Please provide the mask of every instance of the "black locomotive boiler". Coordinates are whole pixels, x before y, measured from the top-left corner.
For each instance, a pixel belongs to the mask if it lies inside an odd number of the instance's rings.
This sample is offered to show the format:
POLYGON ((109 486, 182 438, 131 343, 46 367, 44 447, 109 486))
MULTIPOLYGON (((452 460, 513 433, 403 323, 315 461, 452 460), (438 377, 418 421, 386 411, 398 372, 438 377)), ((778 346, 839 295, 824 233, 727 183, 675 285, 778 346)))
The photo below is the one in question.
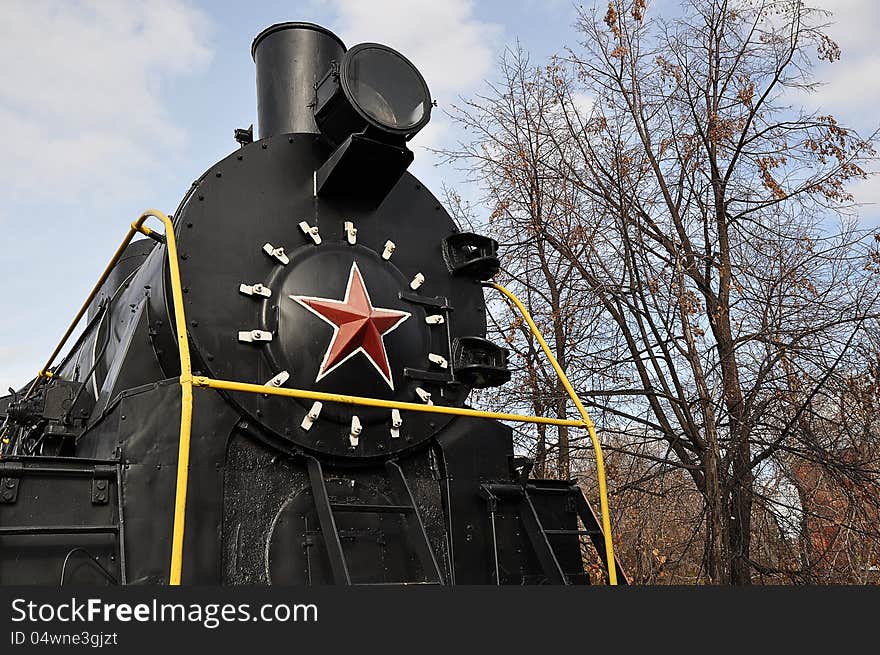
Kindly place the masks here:
POLYGON ((173 217, 173 240, 156 232, 127 244, 88 306, 84 330, 70 349, 31 383, 0 400, 0 584, 168 584, 203 584, 473 584, 586 583, 581 547, 603 541, 598 521, 574 481, 529 480, 529 461, 514 454, 510 427, 496 420, 433 411, 464 407, 471 389, 500 386, 510 379, 506 351, 487 341, 483 283, 499 271, 496 242, 458 229, 436 198, 406 171, 414 156, 405 143, 428 123, 433 105, 424 79, 409 61, 390 48, 369 42, 347 49, 336 35, 311 23, 283 23, 265 29, 252 44, 257 79, 259 140, 248 130, 235 130, 240 148, 211 167, 188 191, 173 217), (238 381, 270 390, 305 390, 296 398, 210 387, 205 380, 238 381), (180 389, 196 380, 185 467, 178 466, 187 406, 180 389), (182 365, 181 340, 190 353, 192 377, 182 365), (409 411, 398 403, 414 404, 432 411, 409 411), (183 548, 172 564, 174 543, 183 548))

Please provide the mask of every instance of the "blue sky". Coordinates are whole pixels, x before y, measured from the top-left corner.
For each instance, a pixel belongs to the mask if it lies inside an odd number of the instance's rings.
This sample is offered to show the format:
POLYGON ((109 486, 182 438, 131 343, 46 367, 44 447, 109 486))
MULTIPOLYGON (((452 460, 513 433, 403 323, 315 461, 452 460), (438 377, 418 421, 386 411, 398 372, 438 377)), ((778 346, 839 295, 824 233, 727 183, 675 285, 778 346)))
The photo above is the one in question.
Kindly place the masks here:
MULTIPOLYGON (((255 122, 254 70, 250 54, 251 39, 265 26, 287 20, 313 21, 332 29, 350 46, 363 41, 378 41, 399 49, 421 69, 441 109, 480 89, 503 49, 519 40, 536 64, 575 41, 573 3, 568 0, 487 1, 457 0, 332 0, 224 2, 169 0, 158 2, 43 2, 39 0, 4 0, 0 36, 0 116, 5 154, 0 159, 0 351, 0 389, 20 385, 36 373, 120 241, 129 222, 148 206, 172 212, 184 191, 210 165, 236 148, 232 130, 255 122)), ((835 11, 837 23, 832 32, 843 47, 844 59, 819 75, 831 82, 809 101, 864 131, 875 129, 880 101, 880 57, 874 43, 880 22, 880 3, 873 0, 823 0, 820 4, 835 11)), ((411 170, 439 195, 441 184, 461 185, 460 173, 442 165, 424 147, 454 143, 457 132, 438 110, 431 124, 412 142, 417 158, 411 170)), ((880 202, 880 185, 872 179, 851 189, 865 203, 880 202)), ((870 205, 862 212, 874 222, 877 214, 870 205)), ((655 9, 676 4, 673 0, 652 3, 655 9)))

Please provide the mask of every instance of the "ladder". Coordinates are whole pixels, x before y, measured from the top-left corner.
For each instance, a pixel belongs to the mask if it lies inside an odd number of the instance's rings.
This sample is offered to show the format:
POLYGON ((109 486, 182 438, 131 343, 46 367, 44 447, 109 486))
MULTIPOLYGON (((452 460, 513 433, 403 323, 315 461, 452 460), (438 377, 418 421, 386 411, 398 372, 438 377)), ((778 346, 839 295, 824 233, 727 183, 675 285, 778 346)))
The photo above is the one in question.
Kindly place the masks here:
MULTIPOLYGON (((520 484, 510 483, 486 483, 481 485, 481 494, 487 502, 490 515, 494 561, 495 584, 500 584, 498 548, 496 533, 496 515, 500 499, 510 499, 516 503, 527 536, 544 574, 551 583, 565 585, 571 584, 569 577, 563 570, 549 539, 550 536, 589 537, 607 572, 608 564, 604 544, 604 535, 598 519, 579 486, 570 480, 566 482, 531 480, 520 484), (535 494, 554 494, 571 503, 584 529, 545 529, 532 499, 535 494)), ((619 559, 615 556, 615 565, 619 584, 628 585, 629 581, 619 559)))
POLYGON ((351 512, 378 514, 385 513, 402 515, 407 533, 426 580, 402 583, 444 585, 440 570, 416 504, 401 468, 395 461, 389 460, 385 466, 391 489, 391 494, 394 504, 370 504, 333 502, 329 497, 321 463, 316 457, 307 456, 307 466, 318 519, 330 562, 334 584, 350 586, 352 582, 336 523, 336 514, 351 512))

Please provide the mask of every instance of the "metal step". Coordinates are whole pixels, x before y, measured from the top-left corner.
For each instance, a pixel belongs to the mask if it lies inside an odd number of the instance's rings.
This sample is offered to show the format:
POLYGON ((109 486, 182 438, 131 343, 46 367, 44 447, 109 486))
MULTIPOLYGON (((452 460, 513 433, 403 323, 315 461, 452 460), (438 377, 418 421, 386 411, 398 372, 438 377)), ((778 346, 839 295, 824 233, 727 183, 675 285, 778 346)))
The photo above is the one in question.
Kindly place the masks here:
POLYGON ((543 529, 544 533, 547 535, 566 535, 589 536, 598 536, 602 535, 601 531, 593 530, 565 530, 543 529))
MULTIPOLYGON (((531 480, 525 484, 505 483, 488 483, 481 485, 482 495, 487 500, 490 515, 495 556, 496 584, 498 579, 498 553, 495 535, 495 516, 500 498, 514 498, 518 503, 526 534, 544 573, 548 578, 564 585, 570 584, 568 575, 562 571, 548 537, 564 535, 589 537, 607 571, 608 565, 604 545, 604 534, 598 519, 579 487, 575 483, 565 484, 542 485, 541 481, 531 480), (585 529, 569 530, 545 529, 542 524, 532 501, 531 495, 566 495, 574 499, 574 508, 585 529)), ((616 569, 619 584, 629 584, 629 580, 618 560, 613 563, 616 569)))
MULTIPOLYGON (((429 540, 415 502, 402 470, 396 462, 390 460, 385 464, 392 492, 392 498, 397 504, 366 504, 331 502, 328 493, 321 463, 315 457, 307 457, 307 463, 312 492, 324 542, 331 566, 334 582, 341 585, 353 585, 336 523, 334 512, 351 513, 398 514, 404 516, 408 534, 426 579, 390 584, 399 585, 432 584, 443 584, 443 580, 429 540)), ((386 585, 389 583, 371 583, 363 586, 386 585)))
POLYGON ((389 505, 337 503, 330 502, 330 509, 340 512, 367 513, 382 513, 405 514, 414 512, 414 508, 409 506, 401 505, 389 505))
POLYGON ((117 533, 121 528, 117 525, 95 525, 73 526, 0 526, 0 536, 19 535, 52 535, 75 534, 108 534, 117 533))
POLYGON ((389 582, 367 583, 358 583, 351 586, 364 587, 388 587, 411 586, 443 586, 443 582, 431 581, 410 581, 406 582, 389 582))

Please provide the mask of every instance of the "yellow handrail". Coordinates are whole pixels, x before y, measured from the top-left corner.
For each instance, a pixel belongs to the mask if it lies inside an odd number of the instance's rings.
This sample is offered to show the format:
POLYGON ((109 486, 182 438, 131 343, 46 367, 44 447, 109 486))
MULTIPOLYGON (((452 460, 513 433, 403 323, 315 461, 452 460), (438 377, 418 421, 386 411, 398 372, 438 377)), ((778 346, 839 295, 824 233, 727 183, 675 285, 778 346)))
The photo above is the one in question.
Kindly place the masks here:
POLYGON ((101 288, 108 278, 116 264, 122 256, 124 251, 137 231, 133 225, 118 248, 96 284, 83 304, 60 341, 42 368, 26 393, 24 399, 29 398, 42 379, 48 379, 52 377, 52 373, 48 370, 72 334, 81 320, 88 310, 89 306, 99 292, 101 288))
POLYGON ((385 408, 419 412, 511 421, 577 427, 587 427, 584 422, 576 420, 522 415, 478 410, 446 406, 430 405, 314 391, 301 389, 268 387, 261 385, 197 376, 193 378, 194 386, 222 390, 271 395, 336 403, 385 408))
POLYGON ((137 221, 138 228, 149 215, 159 218, 165 226, 165 234, 172 289, 172 294, 181 370, 180 380, 181 388, 181 412, 173 526, 172 545, 169 584, 173 586, 180 585, 181 580, 190 451, 190 444, 193 408, 193 380, 189 347, 176 241, 172 221, 168 216, 156 210, 150 210, 137 221))
POLYGON ((135 234, 140 233, 151 238, 155 232, 142 224, 151 216, 161 221, 164 225, 170 272, 181 372, 180 381, 182 393, 177 478, 176 484, 170 584, 179 586, 182 567, 182 551, 185 522, 185 509, 188 480, 188 468, 193 405, 192 394, 192 372, 176 244, 172 221, 167 215, 157 209, 149 209, 133 222, 128 232, 65 333, 27 392, 28 398, 42 380, 51 378, 53 374, 49 369, 87 311, 90 304, 98 294, 135 234))
POLYGON ((583 420, 583 425, 587 430, 592 443, 595 454, 599 487, 600 507, 609 580, 609 585, 617 585, 616 562, 614 555, 606 481, 603 452, 595 430, 593 422, 578 396, 526 308, 517 296, 500 284, 490 283, 491 287, 496 289, 513 302, 525 320, 554 369, 570 398, 577 408, 583 420))
POLYGON ((146 212, 132 225, 132 229, 140 231, 149 236, 152 230, 142 225, 148 217, 153 216, 161 220, 165 228, 165 236, 171 281, 174 312, 181 371, 180 379, 181 389, 181 411, 172 541, 172 548, 169 581, 170 586, 178 586, 181 582, 183 550, 188 482, 193 404, 193 380, 177 249, 172 220, 168 216, 157 210, 151 209, 146 212))
POLYGON ((28 396, 42 380, 52 376, 49 368, 73 332, 136 233, 153 236, 155 232, 142 224, 150 217, 158 218, 164 225, 181 371, 179 380, 182 388, 180 428, 169 585, 180 585, 181 581, 193 407, 193 386, 222 390, 264 394, 347 404, 391 408, 409 411, 587 428, 596 456, 599 481, 600 501, 609 583, 616 586, 617 582, 602 451, 591 419, 526 309, 516 296, 501 285, 490 284, 513 302, 524 317, 581 415, 582 421, 485 411, 462 408, 402 402, 297 389, 288 389, 202 377, 193 377, 192 372, 176 241, 172 221, 165 213, 150 208, 133 223, 128 233, 60 342, 28 391, 28 396))

